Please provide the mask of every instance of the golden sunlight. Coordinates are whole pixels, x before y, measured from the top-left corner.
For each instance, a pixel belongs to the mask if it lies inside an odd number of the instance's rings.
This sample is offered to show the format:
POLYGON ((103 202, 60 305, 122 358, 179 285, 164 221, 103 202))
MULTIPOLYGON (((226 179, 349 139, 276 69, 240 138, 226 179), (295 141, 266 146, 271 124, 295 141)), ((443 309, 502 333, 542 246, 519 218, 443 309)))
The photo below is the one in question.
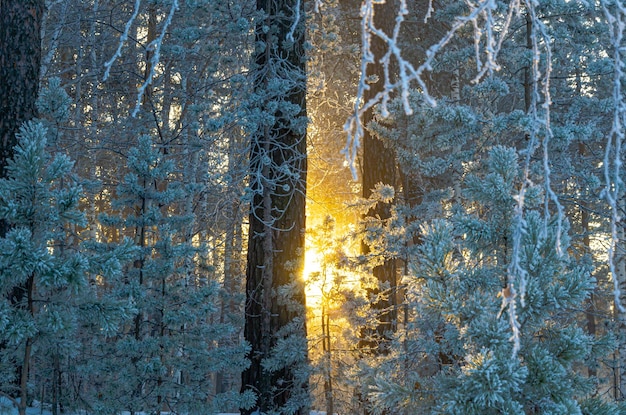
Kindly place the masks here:
POLYGON ((303 274, 305 284, 305 288, 307 307, 316 308, 320 305, 323 297, 322 284, 320 277, 321 269, 322 256, 315 247, 307 246, 305 254, 305 258, 303 274))

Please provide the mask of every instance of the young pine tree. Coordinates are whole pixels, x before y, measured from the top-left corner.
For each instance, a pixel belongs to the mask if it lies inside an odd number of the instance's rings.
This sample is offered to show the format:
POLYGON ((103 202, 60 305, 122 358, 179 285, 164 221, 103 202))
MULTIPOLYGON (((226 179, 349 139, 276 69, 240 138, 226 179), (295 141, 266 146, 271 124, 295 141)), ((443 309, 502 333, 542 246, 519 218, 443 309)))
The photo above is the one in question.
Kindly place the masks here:
POLYGON ((595 286, 588 267, 579 265, 567 254, 568 240, 565 227, 559 232, 554 220, 542 217, 541 188, 530 187, 526 195, 526 206, 519 252, 513 252, 515 194, 520 178, 516 150, 496 145, 490 152, 484 168, 466 178, 464 190, 466 202, 450 220, 438 219, 423 226, 418 258, 407 281, 408 304, 411 310, 406 332, 397 354, 385 364, 399 372, 397 378, 388 376, 376 378, 372 400, 382 408, 421 408, 422 413, 453 414, 616 414, 620 411, 614 406, 588 397, 594 394, 594 380, 576 369, 599 351, 600 342, 585 333, 578 321, 576 312, 595 286), (514 306, 520 337, 519 349, 515 354, 510 317, 514 306), (508 273, 512 262, 517 260, 520 269, 515 280, 516 295, 509 285, 508 273), (560 235, 561 253, 556 247, 560 235))
MULTIPOLYGON (((46 150, 46 130, 41 123, 30 122, 22 126, 17 137, 18 143, 14 150, 14 156, 6 165, 7 178, 0 180, 0 216, 10 227, 5 237, 0 240, 0 341, 4 346, 0 353, 0 393, 6 396, 20 396, 14 402, 23 415, 27 405, 33 398, 31 375, 43 373, 59 360, 76 352, 78 348, 74 336, 80 323, 80 304, 91 289, 88 280, 91 260, 79 250, 74 231, 85 224, 83 215, 79 208, 81 189, 71 177, 73 162, 62 153, 52 157, 46 150), (13 390, 17 384, 20 390, 13 390)), ((41 386, 52 385, 54 380, 49 376, 41 386)))
POLYGON ((94 406, 101 412, 113 412, 125 410, 158 413, 162 411, 193 414, 203 414, 240 405, 239 394, 234 392, 215 394, 214 380, 217 373, 238 375, 245 366, 245 348, 242 342, 232 342, 234 327, 227 323, 218 324, 219 296, 219 282, 211 278, 211 272, 205 265, 209 254, 206 247, 194 242, 190 237, 189 227, 193 225, 194 216, 179 214, 181 205, 196 189, 178 182, 174 165, 147 136, 142 136, 128 154, 128 173, 118 187, 113 204, 117 214, 101 217, 104 223, 132 236, 136 250, 132 266, 127 268, 121 284, 113 289, 118 298, 134 302, 136 309, 134 319, 108 341, 102 337, 96 346, 104 359, 96 364, 99 388, 94 391, 94 406))

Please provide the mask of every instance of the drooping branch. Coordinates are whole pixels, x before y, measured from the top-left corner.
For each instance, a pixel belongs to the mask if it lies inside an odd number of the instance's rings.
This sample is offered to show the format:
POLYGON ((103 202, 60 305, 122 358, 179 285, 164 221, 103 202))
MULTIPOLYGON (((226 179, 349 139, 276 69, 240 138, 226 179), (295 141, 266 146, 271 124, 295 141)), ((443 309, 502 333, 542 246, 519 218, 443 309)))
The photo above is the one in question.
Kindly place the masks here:
MULTIPOLYGON (((516 198, 513 229, 512 254, 507 270, 507 287, 503 297, 503 309, 508 308, 510 323, 513 331, 514 355, 519 350, 520 344, 519 324, 515 307, 518 301, 524 307, 527 275, 521 263, 521 241, 525 226, 524 214, 526 192, 531 184, 531 164, 537 151, 542 148, 543 183, 545 192, 544 207, 544 228, 547 229, 551 205, 556 209, 557 215, 556 251, 560 254, 562 226, 565 211, 551 185, 551 175, 549 146, 553 135, 550 123, 550 110, 551 106, 550 79, 552 68, 551 38, 546 27, 537 12, 537 2, 530 0, 517 0, 510 3, 505 13, 496 13, 498 6, 494 0, 488 0, 466 3, 469 8, 467 15, 456 17, 450 27, 438 42, 429 47, 421 64, 415 67, 404 55, 399 40, 401 26, 409 12, 405 0, 401 0, 393 30, 389 35, 374 23, 374 10, 375 0, 366 0, 361 7, 361 72, 352 114, 343 126, 348 136, 343 152, 350 164, 356 179, 355 159, 364 133, 364 115, 376 105, 382 117, 389 116, 388 104, 395 95, 401 98, 404 111, 409 116, 413 111, 409 102, 410 88, 416 86, 421 90, 424 101, 433 106, 437 103, 429 92, 424 76, 426 72, 431 71, 434 60, 457 35, 458 31, 469 23, 473 26, 476 67, 475 83, 499 70, 498 57, 504 41, 508 35, 513 18, 525 12, 529 20, 531 59, 530 71, 531 93, 527 114, 531 121, 528 135, 529 141, 524 154, 522 183, 516 198), (374 37, 385 44, 386 52, 379 62, 375 62, 372 47, 374 37), (368 79, 368 66, 377 64, 383 65, 382 81, 368 79), (375 94, 367 93, 375 81, 384 85, 383 89, 375 94), (395 72, 390 73, 393 60, 395 72)), ((424 25, 434 12, 432 2, 429 2, 424 25)))
POLYGON ((154 77, 156 67, 159 62, 160 56, 160 52, 164 38, 168 28, 171 24, 174 13, 179 7, 178 0, 173 0, 168 16, 163 25, 160 35, 146 47, 147 49, 153 52, 150 63, 150 70, 142 85, 139 87, 136 105, 131 115, 135 118, 141 106, 143 96, 148 86, 151 85, 154 77))
MULTIPOLYGON (((401 96, 405 113, 409 116, 413 111, 409 102, 410 89, 415 84, 420 88, 427 103, 435 107, 436 101, 430 94, 424 76, 426 72, 431 71, 434 59, 455 36, 458 31, 467 24, 473 24, 478 73, 473 82, 478 82, 486 75, 498 70, 497 57, 510 25, 513 16, 520 13, 521 1, 517 0, 510 3, 505 18, 497 24, 492 11, 496 9, 496 2, 492 0, 483 0, 474 5, 470 3, 470 12, 465 16, 458 16, 443 37, 426 51, 424 60, 417 68, 404 55, 399 40, 400 31, 405 18, 409 13, 406 0, 401 0, 397 13, 393 30, 389 36, 374 23, 374 8, 375 0, 366 0, 361 7, 361 73, 357 88, 353 112, 344 125, 347 136, 346 145, 342 152, 348 160, 355 178, 356 174, 355 160, 364 130, 362 116, 374 106, 378 106, 382 117, 388 117, 388 104, 396 93, 401 96), (384 89, 368 100, 365 99, 365 92, 370 89, 366 70, 368 66, 374 63, 371 48, 373 36, 380 39, 387 45, 387 52, 381 60, 384 70, 384 89), (390 73, 392 59, 398 73, 390 73), (484 59, 480 58, 484 54, 484 59)), ((432 14, 433 6, 430 2, 426 19, 432 14)))
POLYGON ((519 297, 521 305, 525 306, 525 297, 527 285, 527 273, 521 264, 522 237, 526 226, 524 215, 525 207, 525 198, 528 187, 532 185, 530 175, 532 158, 541 144, 544 175, 544 187, 546 194, 544 202, 544 233, 546 233, 549 217, 549 201, 553 202, 557 210, 557 224, 556 251, 561 254, 560 241, 564 212, 556 194, 551 187, 550 177, 551 173, 548 148, 553 135, 550 124, 550 112, 551 102, 550 89, 551 63, 552 57, 550 37, 545 26, 537 14, 535 3, 529 0, 525 0, 525 4, 530 32, 528 36, 530 40, 532 57, 531 72, 532 85, 531 89, 530 104, 527 110, 528 115, 532 121, 530 130, 528 134, 529 141, 524 157, 522 182, 516 198, 516 205, 514 211, 514 225, 512 235, 512 254, 507 270, 507 280, 506 295, 502 295, 502 309, 507 308, 513 334, 512 338, 514 345, 512 354, 516 355, 520 348, 520 328, 516 310, 516 298, 519 297), (545 67, 542 74, 540 64, 544 53, 545 67))
POLYGON ((126 23, 124 31, 120 37, 118 47, 115 53, 111 59, 105 63, 105 73, 103 77, 103 82, 107 80, 109 76, 111 68, 113 64, 121 55, 122 49, 124 45, 128 38, 130 31, 131 27, 138 15, 141 3, 141 0, 135 0, 134 11, 130 18, 126 23))

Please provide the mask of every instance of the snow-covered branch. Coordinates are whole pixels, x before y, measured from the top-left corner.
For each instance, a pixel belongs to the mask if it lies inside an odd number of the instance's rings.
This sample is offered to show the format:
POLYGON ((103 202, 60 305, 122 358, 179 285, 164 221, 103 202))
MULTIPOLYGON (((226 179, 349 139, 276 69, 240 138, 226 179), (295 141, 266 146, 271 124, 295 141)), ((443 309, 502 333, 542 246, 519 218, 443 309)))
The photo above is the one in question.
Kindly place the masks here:
POLYGON ((130 30, 131 27, 138 15, 141 3, 141 0, 135 0, 135 3, 133 13, 130 18, 126 23, 124 31, 120 37, 117 50, 111 59, 105 63, 105 73, 103 77, 103 82, 107 80, 109 76, 111 68, 116 59, 120 57, 122 49, 129 36, 130 30))
POLYGON ((160 56, 160 52, 164 38, 168 28, 172 21, 173 16, 176 10, 178 10, 179 6, 178 0, 173 0, 168 16, 163 25, 160 35, 148 45, 147 49, 153 51, 150 63, 150 70, 146 78, 141 86, 138 90, 138 94, 135 108, 132 113, 132 116, 135 117, 139 111, 144 93, 147 87, 151 84, 154 77, 155 69, 159 62, 160 56))
MULTIPOLYGON (((436 105, 436 101, 430 94, 423 77, 426 72, 431 70, 434 59, 455 36, 458 30, 470 23, 474 25, 474 35, 478 72, 474 82, 478 81, 487 74, 498 70, 497 57, 512 20, 512 16, 520 12, 520 0, 511 1, 506 16, 502 22, 496 22, 493 12, 496 8, 496 2, 492 0, 484 0, 477 3, 469 2, 470 12, 465 16, 458 16, 444 36, 427 50, 424 61, 416 67, 404 56, 399 41, 400 30, 408 11, 406 0, 401 0, 392 34, 388 35, 374 24, 374 5, 380 2, 373 0, 365 0, 361 8, 361 74, 359 79, 353 113, 343 126, 347 134, 346 147, 341 151, 348 160, 352 170, 352 174, 356 178, 355 160, 364 128, 361 119, 364 113, 373 107, 380 104, 380 113, 385 118, 389 112, 387 106, 394 94, 400 94, 406 114, 413 113, 408 99, 411 86, 415 83, 421 90, 425 100, 431 105, 436 105), (384 68, 383 90, 367 102, 364 101, 365 92, 370 89, 366 70, 368 65, 375 63, 371 47, 373 35, 386 43, 387 51, 380 61, 384 68), (392 57, 397 65, 397 74, 391 74, 389 70, 392 57), (484 53, 485 59, 480 58, 484 53)), ((426 19, 433 13, 433 5, 429 3, 426 19)))
MULTIPOLYGON (((155 74, 155 69, 159 63, 162 44, 168 28, 172 21, 174 14, 179 8, 179 0, 173 0, 167 17, 164 22, 159 36, 148 44, 146 49, 153 52, 149 64, 150 69, 143 83, 138 89, 137 101, 134 109, 131 116, 135 117, 140 109, 143 97, 148 86, 151 85, 155 74)), ((123 46, 127 40, 132 26, 138 16, 141 4, 141 0, 135 0, 133 13, 126 23, 124 31, 120 37, 117 49, 115 53, 110 60, 105 63, 105 72, 103 78, 103 82, 107 80, 110 74, 110 70, 117 58, 121 56, 123 46)))

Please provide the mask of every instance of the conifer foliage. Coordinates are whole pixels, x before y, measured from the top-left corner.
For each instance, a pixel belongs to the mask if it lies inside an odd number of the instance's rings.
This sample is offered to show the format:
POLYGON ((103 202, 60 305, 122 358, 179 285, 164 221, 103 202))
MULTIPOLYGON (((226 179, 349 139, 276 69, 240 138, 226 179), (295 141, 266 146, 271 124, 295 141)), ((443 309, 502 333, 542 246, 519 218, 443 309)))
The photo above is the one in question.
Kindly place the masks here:
MULTIPOLYGON (((592 413, 602 414, 619 413, 617 407, 606 405, 593 409, 595 404, 585 398, 594 394, 594 382, 577 371, 576 366, 584 363, 600 350, 601 341, 586 334, 576 323, 575 312, 596 285, 588 268, 577 263, 567 254, 557 252, 556 243, 558 228, 555 220, 546 220, 539 214, 542 198, 539 189, 528 190, 519 264, 526 274, 525 296, 513 297, 507 285, 507 268, 511 259, 511 233, 515 231, 514 197, 520 178, 516 150, 496 145, 490 152, 485 168, 465 179, 466 209, 459 210, 449 219, 436 219, 422 227, 422 243, 407 281, 407 299, 411 311, 403 347, 406 352, 386 363, 399 369, 404 362, 406 371, 395 382, 384 376, 376 379, 373 395, 381 407, 390 409, 395 407, 420 408, 420 413, 460 414, 535 413, 571 414, 592 413), (515 302, 522 342, 516 354, 511 337, 509 302, 515 302)), ((560 236, 564 249, 568 246, 565 228, 560 236)))
POLYGON ((576 1, 566 0, 385 0, 133 0, 0 0, 0 406, 8 402, 24 415, 30 405, 57 414, 205 414, 240 411, 243 415, 308 415, 310 402, 330 413, 403 414, 537 414, 612 415, 625 412, 626 374, 626 278, 623 147, 626 107, 623 96, 626 7, 623 0, 576 1), (305 283, 319 294, 307 322, 304 271, 306 221, 323 225, 308 232, 321 263, 305 283), (347 153, 354 174, 359 159, 361 184, 347 180, 350 169, 340 164, 342 125, 349 131, 347 153), (307 196, 307 166, 315 179, 307 196), (348 209, 345 202, 358 192, 362 195, 348 209))
POLYGON ((193 198, 194 186, 184 186, 177 178, 174 165, 149 136, 141 136, 128 155, 128 172, 119 186, 113 204, 118 214, 103 215, 102 220, 107 226, 118 227, 132 238, 132 265, 127 267, 122 278, 111 288, 116 297, 134 305, 134 316, 123 328, 108 340, 104 337, 94 344, 95 352, 104 359, 92 365, 98 374, 96 379, 102 387, 95 390, 94 405, 104 412, 127 409, 134 411, 170 411, 199 414, 239 405, 238 393, 216 394, 212 379, 217 372, 237 374, 245 367, 244 356, 246 349, 243 343, 230 341, 234 328, 231 324, 213 322, 219 301, 219 285, 206 265, 208 252, 207 245, 195 243, 189 229, 194 220, 193 215, 182 215, 177 206, 188 198, 193 198))
POLYGON ((42 370, 53 365, 52 359, 73 354, 77 348, 74 337, 80 324, 79 305, 90 286, 88 276, 91 261, 79 248, 76 231, 78 227, 85 225, 85 219, 79 208, 82 191, 71 175, 72 161, 64 154, 50 155, 46 150, 47 132, 40 122, 27 122, 20 130, 13 158, 7 164, 7 177, 0 181, 0 217, 11 226, 9 232, 0 241, 0 289, 2 294, 0 302, 0 339, 7 347, 0 351, 0 389, 3 394, 15 395, 14 386, 19 385, 17 405, 21 414, 25 413, 26 405, 32 398, 30 375, 33 369, 42 370), (25 290, 18 301, 8 296, 16 287, 25 290), (16 374, 16 366, 23 369, 16 374), (21 377, 14 382, 15 375, 21 377))

